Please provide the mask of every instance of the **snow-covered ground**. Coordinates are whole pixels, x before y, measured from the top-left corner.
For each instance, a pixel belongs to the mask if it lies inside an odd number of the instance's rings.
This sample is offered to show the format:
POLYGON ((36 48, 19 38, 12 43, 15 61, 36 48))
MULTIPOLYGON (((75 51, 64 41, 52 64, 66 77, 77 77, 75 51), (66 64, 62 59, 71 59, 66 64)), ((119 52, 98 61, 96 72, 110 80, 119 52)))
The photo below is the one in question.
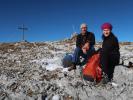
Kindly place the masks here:
MULTIPOLYGON (((0 100, 133 100, 133 69, 131 68, 127 68, 121 65, 117 66, 116 67, 115 69, 113 82, 108 84, 104 86, 97 86, 90 82, 83 81, 80 76, 80 71, 78 67, 76 71, 67 72, 67 68, 63 68, 62 65, 61 61, 64 56, 68 53, 72 53, 75 47, 75 44, 68 41, 67 42, 61 41, 55 41, 57 42, 27 43, 16 43, 4 44, 0 44, 0 100)), ((122 45, 120 49, 121 54, 121 58, 124 60, 124 64, 127 65, 129 61, 133 62, 133 45, 122 45)))

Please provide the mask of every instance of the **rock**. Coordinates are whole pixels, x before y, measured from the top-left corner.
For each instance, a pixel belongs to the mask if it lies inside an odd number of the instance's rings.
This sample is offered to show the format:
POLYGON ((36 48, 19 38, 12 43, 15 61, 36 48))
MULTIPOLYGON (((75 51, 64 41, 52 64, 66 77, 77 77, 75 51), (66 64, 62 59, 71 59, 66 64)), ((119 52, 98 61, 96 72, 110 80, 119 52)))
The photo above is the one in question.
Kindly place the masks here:
POLYGON ((0 91, 0 100, 3 100, 7 98, 8 96, 8 94, 2 91, 0 91))
POLYGON ((88 99, 90 100, 106 100, 105 97, 97 95, 95 96, 93 96, 88 99))
MULTIPOLYGON (((81 77, 80 76, 80 72, 78 67, 78 65, 76 70, 74 71, 69 72, 68 73, 67 68, 63 68, 61 61, 66 53, 72 53, 75 47, 75 42, 71 42, 73 41, 66 39, 68 40, 61 41, 41 43, 8 43, 0 44, 0 100, 35 100, 79 100, 77 99, 84 100, 119 100, 123 99, 124 100, 128 100, 132 99, 133 89, 133 79, 132 75, 133 73, 133 69, 124 67, 122 65, 118 66, 116 66, 113 80, 115 83, 104 85, 106 86, 100 86, 98 87, 94 85, 94 84, 87 81, 82 81, 81 77), (132 95, 127 95, 130 94, 132 95)), ((133 48, 132 50, 133 45, 132 44, 128 45, 122 45, 120 49, 121 54, 121 58, 124 59, 124 64, 131 65, 133 57, 133 48)), ((102 43, 98 43, 97 42, 96 47, 98 47, 102 43)))
POLYGON ((42 94, 41 98, 42 100, 46 100, 47 98, 47 94, 42 94))
POLYGON ((60 100, 60 96, 58 95, 54 95, 52 98, 52 100, 60 100))

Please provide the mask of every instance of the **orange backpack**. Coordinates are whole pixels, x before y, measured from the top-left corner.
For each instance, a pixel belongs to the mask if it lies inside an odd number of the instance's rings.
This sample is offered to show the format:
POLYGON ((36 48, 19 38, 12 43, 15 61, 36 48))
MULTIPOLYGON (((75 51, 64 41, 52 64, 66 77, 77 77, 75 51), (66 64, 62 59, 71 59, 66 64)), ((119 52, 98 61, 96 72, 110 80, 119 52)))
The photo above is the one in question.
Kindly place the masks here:
POLYGON ((100 55, 101 54, 97 53, 95 54, 90 58, 85 66, 85 69, 84 67, 82 71, 84 79, 91 81, 93 81, 100 82, 102 78, 102 72, 100 64, 100 55))

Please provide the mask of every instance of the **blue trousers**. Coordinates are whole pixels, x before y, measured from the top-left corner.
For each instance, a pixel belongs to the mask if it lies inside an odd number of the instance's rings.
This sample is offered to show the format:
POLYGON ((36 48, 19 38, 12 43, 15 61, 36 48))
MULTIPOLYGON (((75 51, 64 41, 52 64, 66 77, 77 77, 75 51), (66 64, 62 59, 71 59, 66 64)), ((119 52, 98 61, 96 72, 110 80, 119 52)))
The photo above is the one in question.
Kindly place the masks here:
POLYGON ((95 50, 94 47, 93 47, 87 51, 87 54, 85 54, 83 53, 81 48, 77 47, 76 47, 74 51, 73 57, 72 58, 72 62, 77 65, 78 65, 82 63, 86 63, 88 59, 92 54, 95 50), (80 62, 80 55, 83 59, 84 57, 84 61, 82 62, 80 62))

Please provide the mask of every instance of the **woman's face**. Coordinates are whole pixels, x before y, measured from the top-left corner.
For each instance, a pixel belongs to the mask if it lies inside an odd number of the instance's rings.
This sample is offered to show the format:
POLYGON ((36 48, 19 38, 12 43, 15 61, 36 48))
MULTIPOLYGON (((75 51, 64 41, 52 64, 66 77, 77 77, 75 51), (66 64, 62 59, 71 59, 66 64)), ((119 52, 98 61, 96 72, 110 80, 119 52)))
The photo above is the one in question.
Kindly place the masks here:
POLYGON ((110 35, 111 31, 110 29, 103 29, 103 34, 106 38, 107 37, 110 35))

